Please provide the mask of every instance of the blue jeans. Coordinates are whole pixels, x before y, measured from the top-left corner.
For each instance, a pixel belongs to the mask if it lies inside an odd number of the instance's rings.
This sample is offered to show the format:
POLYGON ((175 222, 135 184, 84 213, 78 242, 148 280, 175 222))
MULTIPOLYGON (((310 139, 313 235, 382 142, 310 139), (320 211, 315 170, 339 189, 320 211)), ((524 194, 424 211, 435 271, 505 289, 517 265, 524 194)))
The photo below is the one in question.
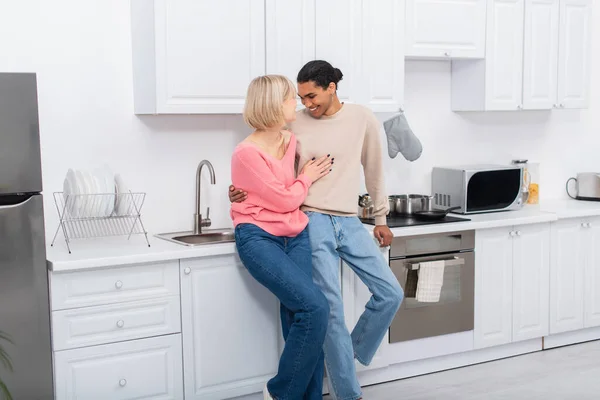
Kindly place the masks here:
POLYGON ((313 278, 329 302, 330 314, 327 332, 324 345, 325 361, 331 394, 334 399, 343 400, 354 400, 361 397, 361 389, 356 374, 354 359, 366 366, 371 362, 403 299, 403 290, 387 264, 373 237, 356 217, 341 217, 313 212, 308 212, 310 221, 308 226, 313 256, 313 278), (352 332, 348 332, 345 322, 339 274, 340 270, 340 258, 346 262, 368 288, 372 295, 352 332))
POLYGON ((307 228, 296 237, 279 237, 271 235, 257 226, 250 224, 241 224, 236 227, 235 234, 236 244, 240 258, 251 275, 279 299, 282 329, 285 345, 279 363, 277 375, 268 382, 267 387, 272 397, 278 400, 322 400, 324 361, 323 345, 327 327, 329 312, 328 302, 319 288, 313 283, 311 251, 307 228))

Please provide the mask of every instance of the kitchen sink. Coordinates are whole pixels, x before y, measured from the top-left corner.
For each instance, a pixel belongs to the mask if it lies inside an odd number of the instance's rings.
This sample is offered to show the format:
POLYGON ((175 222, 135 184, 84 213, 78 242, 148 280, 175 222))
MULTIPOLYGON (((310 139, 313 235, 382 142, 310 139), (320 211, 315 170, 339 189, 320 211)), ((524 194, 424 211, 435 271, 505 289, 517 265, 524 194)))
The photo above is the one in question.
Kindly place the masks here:
POLYGON ((165 233, 156 235, 158 238, 176 243, 187 246, 195 246, 211 244, 227 243, 234 242, 235 240, 234 232, 229 229, 227 230, 205 230, 203 233, 195 234, 191 232, 165 233))

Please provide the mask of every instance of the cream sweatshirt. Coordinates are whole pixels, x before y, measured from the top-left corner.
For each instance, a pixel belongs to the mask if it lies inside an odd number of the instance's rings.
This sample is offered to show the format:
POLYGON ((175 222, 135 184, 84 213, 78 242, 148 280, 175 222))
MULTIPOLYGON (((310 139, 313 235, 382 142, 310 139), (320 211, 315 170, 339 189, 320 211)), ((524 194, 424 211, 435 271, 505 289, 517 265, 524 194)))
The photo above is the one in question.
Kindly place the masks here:
POLYGON ((386 217, 389 207, 385 188, 381 144, 379 132, 380 125, 375 116, 367 107, 354 104, 344 104, 336 114, 315 119, 306 110, 298 111, 296 121, 290 124, 290 128, 297 138, 298 167, 301 168, 311 158, 330 154, 334 161, 332 173, 314 183, 310 188, 302 210, 341 216, 356 216, 358 208, 358 197, 360 189, 361 165, 364 169, 365 184, 375 206, 375 221, 377 225, 386 225, 386 217))

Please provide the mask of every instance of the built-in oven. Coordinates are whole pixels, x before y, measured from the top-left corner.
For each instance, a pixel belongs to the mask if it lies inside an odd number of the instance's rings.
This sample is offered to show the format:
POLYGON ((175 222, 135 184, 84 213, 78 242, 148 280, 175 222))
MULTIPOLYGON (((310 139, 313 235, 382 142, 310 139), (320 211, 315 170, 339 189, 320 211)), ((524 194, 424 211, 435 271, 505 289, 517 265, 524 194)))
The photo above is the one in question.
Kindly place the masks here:
POLYGON ((473 330, 474 324, 474 256, 475 234, 474 230, 394 238, 390 250, 390 267, 404 290, 405 297, 390 327, 389 338, 392 343, 424 338, 473 330), (431 284, 432 274, 425 268, 437 267, 436 285, 433 286, 437 296, 429 297, 423 296, 425 285, 431 284))

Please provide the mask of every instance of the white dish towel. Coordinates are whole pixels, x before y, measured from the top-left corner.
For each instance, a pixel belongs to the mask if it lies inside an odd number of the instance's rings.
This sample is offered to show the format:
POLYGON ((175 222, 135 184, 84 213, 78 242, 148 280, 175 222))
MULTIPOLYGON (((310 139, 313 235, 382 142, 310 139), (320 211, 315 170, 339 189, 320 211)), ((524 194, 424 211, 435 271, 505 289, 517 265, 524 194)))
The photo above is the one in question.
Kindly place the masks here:
POLYGON ((419 268, 419 275, 416 293, 416 300, 419 302, 439 302, 441 291, 444 280, 445 260, 438 260, 440 261, 421 262, 419 268))

